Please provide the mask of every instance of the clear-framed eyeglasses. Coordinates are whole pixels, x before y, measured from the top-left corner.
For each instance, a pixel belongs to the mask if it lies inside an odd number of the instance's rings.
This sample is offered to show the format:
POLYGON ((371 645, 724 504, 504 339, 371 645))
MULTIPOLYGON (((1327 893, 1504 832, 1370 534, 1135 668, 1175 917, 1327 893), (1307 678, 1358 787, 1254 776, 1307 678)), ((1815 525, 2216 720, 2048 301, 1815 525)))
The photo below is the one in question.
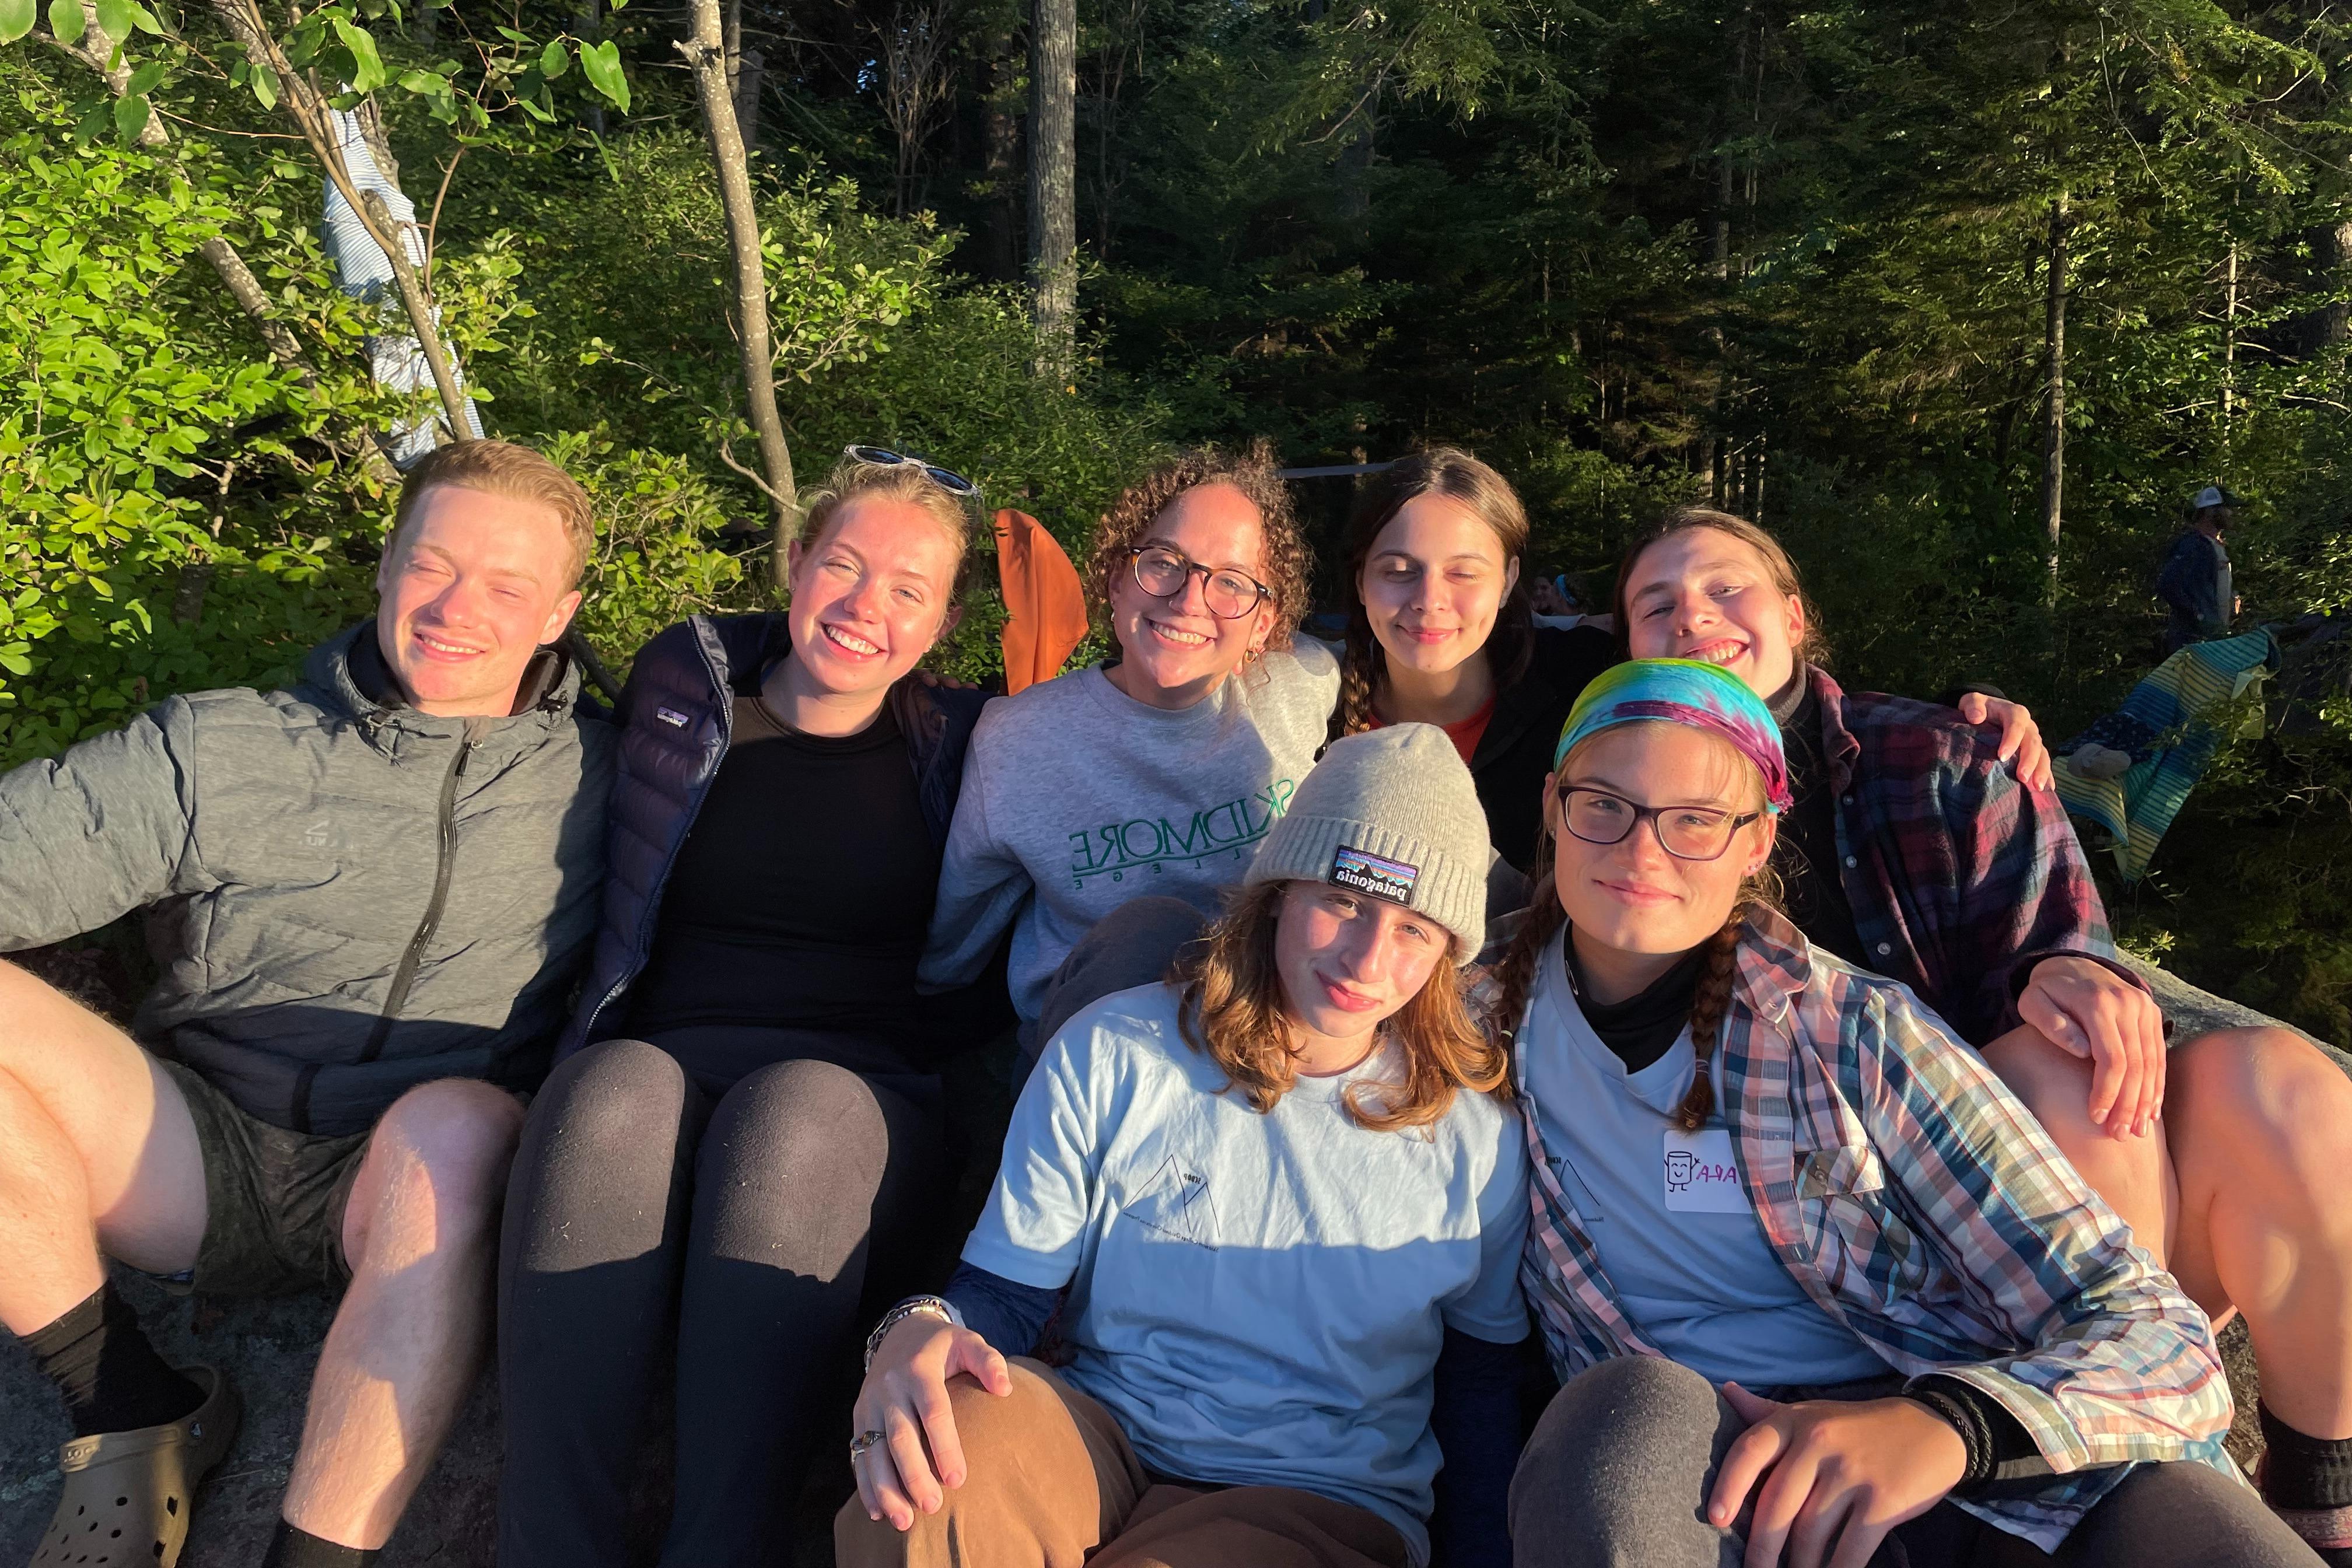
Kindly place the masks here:
POLYGON ((1145 594, 1165 600, 1181 595, 1189 578, 1197 574, 1203 579, 1203 597, 1207 607, 1218 619, 1238 619, 1251 615, 1273 592, 1249 574, 1232 568, 1213 568, 1192 562, 1173 548, 1154 544, 1128 548, 1134 581, 1145 594))
POLYGON ((844 447, 844 456, 859 462, 880 466, 913 465, 920 468, 927 476, 950 493, 961 498, 977 497, 981 489, 974 481, 950 469, 932 464, 921 458, 877 446, 854 444, 844 447))
POLYGON ((1661 847, 1678 859, 1704 862, 1721 858, 1738 829, 1759 819, 1760 812, 1738 814, 1717 808, 1692 805, 1646 806, 1597 787, 1569 785, 1559 789, 1567 831, 1584 842, 1604 846, 1621 843, 1646 818, 1652 822, 1661 847))

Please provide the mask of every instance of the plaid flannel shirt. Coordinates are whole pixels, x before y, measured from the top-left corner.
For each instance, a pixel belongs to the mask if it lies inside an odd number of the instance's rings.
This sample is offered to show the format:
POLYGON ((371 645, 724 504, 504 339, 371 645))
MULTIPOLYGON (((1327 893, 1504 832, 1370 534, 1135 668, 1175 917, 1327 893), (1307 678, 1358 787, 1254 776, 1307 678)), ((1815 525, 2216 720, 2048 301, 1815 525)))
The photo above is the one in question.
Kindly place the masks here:
MULTIPOLYGON (((1902 1374, 1955 1376, 1981 1390, 2017 1419, 2056 1474, 1953 1500, 1989 1522, 2052 1551, 2136 1460, 2198 1459, 2236 1474, 2221 1448, 2232 1406, 2209 1320, 2147 1256, 2025 1110, 1905 988, 1816 951, 1780 916, 1764 910, 1747 922, 1722 1031, 1723 1106, 1743 1184, 1772 1251, 1809 1296, 1902 1374)), ((1520 1272, 1559 1376, 1620 1354, 1660 1354, 1618 1300, 1593 1243, 1549 1161, 1531 1107, 1522 1113, 1532 1158, 1533 1224, 1520 1272)), ((1527 1107, 1526 1041, 1515 1042, 1515 1086, 1527 1107)))
POLYGON ((2088 864, 2058 796, 2020 784, 1988 737, 1944 708, 1876 693, 1845 693, 1824 671, 1809 666, 1807 675, 1821 711, 1828 786, 1834 791, 1839 874, 1871 969, 1908 984, 1963 1040, 1980 1048, 2020 1023, 2015 1000, 2034 964, 2061 953, 2093 957, 2144 990, 2146 984, 2119 963, 2088 864))

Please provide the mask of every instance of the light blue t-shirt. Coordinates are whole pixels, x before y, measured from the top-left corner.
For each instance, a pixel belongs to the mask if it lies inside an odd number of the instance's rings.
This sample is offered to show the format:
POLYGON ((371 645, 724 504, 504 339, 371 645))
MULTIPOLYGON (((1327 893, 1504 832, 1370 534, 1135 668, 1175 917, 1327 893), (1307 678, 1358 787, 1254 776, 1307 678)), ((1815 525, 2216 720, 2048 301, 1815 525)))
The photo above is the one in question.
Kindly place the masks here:
POLYGON ((1529 1328, 1516 1275, 1529 1218, 1524 1134, 1504 1107, 1488 1096, 1462 1093, 1433 1126, 1371 1132, 1348 1117, 1341 1093, 1392 1072, 1387 1047, 1347 1076, 1302 1079, 1268 1112, 1260 1114, 1178 1030, 1176 991, 1157 984, 1115 994, 1077 1016, 1048 1043, 1013 1112, 996 1188, 961 1257, 972 1266, 1037 1289, 1072 1288, 1062 1322, 1076 1355, 1064 1375, 1113 1412, 1145 1466, 1160 1474, 1221 1483, 1291 1486, 1371 1510, 1400 1531, 1418 1564, 1428 1558, 1426 1521, 1441 1455, 1430 1427, 1434 1369, 1445 1326, 1496 1343, 1517 1342, 1529 1328))
MULTIPOLYGON (((1519 1037, 1528 1089, 1547 1156, 1600 1255, 1602 1272, 1643 1334, 1670 1357, 1717 1384, 1736 1380, 1751 1388, 1843 1383, 1887 1373, 1884 1360, 1805 1293, 1771 1249, 1732 1162, 1726 1125, 1719 1113, 1697 1134, 1683 1134, 1675 1116, 1696 1075, 1696 1054, 1686 1029, 1657 1061, 1631 1074, 1586 1022, 1565 973, 1561 933, 1541 960, 1528 1026, 1519 1037)), ((1713 1063, 1718 1106, 1723 1102, 1720 1057, 1713 1063)))

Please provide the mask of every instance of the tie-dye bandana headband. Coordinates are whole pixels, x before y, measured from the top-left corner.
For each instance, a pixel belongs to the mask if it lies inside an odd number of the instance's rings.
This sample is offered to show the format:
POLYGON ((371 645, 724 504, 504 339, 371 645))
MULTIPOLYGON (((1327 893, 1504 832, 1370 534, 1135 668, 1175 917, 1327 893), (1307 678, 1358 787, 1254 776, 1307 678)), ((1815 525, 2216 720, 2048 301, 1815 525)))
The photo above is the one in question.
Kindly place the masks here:
POLYGON ((1768 809, 1778 814, 1792 805, 1780 727, 1767 705, 1736 677, 1717 666, 1698 660, 1665 658, 1633 661, 1615 666, 1590 682, 1570 710, 1554 752, 1555 772, 1575 744, 1601 730, 1631 721, 1657 721, 1692 726, 1721 735, 1757 768, 1765 782, 1768 809))

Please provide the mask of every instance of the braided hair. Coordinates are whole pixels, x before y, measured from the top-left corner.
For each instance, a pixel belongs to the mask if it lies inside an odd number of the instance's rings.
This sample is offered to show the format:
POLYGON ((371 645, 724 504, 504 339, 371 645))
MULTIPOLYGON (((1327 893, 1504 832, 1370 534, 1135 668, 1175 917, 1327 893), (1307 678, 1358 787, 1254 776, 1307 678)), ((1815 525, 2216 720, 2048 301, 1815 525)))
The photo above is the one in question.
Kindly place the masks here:
MULTIPOLYGON (((1769 861, 1744 879, 1727 921, 1703 944, 1705 955, 1693 994, 1689 1027, 1697 1068, 1692 1083, 1675 1114, 1678 1124, 1686 1131, 1699 1131, 1716 1110, 1711 1068, 1736 981, 1738 948, 1742 931, 1752 913, 1777 904, 1780 886, 1769 861)), ((1566 922, 1566 909, 1558 894, 1553 871, 1556 838, 1551 810, 1544 811, 1533 864, 1540 869, 1522 923, 1490 974, 1492 1002, 1487 1018, 1488 1033, 1499 1046, 1508 1047, 1524 1023, 1542 959, 1566 922)))
MULTIPOLYGON (((1463 503, 1496 533, 1507 563, 1519 561, 1526 552, 1531 528, 1524 506, 1507 481, 1493 468, 1462 448, 1437 446, 1402 458, 1364 482, 1349 521, 1341 577, 1348 614, 1338 728, 1342 736, 1371 729, 1373 700, 1386 674, 1386 657, 1373 631, 1361 596, 1361 574, 1379 536, 1409 502, 1424 494, 1438 493, 1463 503)), ((1499 689, 1523 674, 1533 651, 1532 600, 1527 583, 1515 583, 1506 595, 1484 652, 1499 689)))

